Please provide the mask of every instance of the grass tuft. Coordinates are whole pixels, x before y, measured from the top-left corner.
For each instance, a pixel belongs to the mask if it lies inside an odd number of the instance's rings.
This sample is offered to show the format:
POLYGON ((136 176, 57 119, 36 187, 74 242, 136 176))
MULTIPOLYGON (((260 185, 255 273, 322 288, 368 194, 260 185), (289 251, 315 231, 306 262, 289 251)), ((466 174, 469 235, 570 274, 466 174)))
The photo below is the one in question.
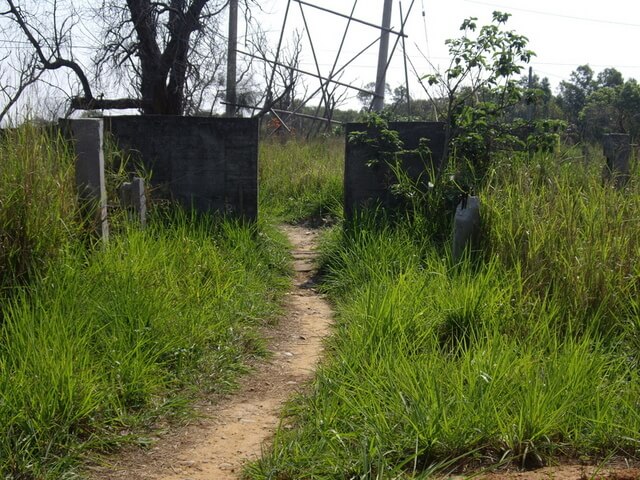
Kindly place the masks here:
POLYGON ((0 135, 0 158, 2 165, 0 172, 0 291, 5 293, 17 285, 25 285, 39 269, 44 268, 48 262, 57 259, 70 238, 79 236, 80 229, 74 185, 73 159, 63 139, 36 126, 28 123, 18 129, 4 130, 0 135))

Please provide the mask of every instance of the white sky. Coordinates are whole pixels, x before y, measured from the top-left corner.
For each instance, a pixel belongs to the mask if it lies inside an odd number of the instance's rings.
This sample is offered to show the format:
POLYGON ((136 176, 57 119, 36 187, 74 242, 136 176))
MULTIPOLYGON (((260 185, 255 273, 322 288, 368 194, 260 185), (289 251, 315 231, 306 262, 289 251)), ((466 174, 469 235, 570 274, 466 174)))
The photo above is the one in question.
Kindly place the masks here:
MULTIPOLYGON (((447 63, 447 51, 444 40, 460 36, 459 27, 463 19, 471 16, 478 17, 480 26, 489 23, 494 10, 512 13, 506 27, 529 38, 529 48, 538 54, 531 63, 535 73, 542 77, 548 77, 554 88, 579 65, 588 63, 596 73, 607 67, 614 67, 621 71, 624 77, 640 79, 640 0, 538 0, 534 2, 515 0, 416 0, 407 25, 407 51, 421 74, 429 73, 430 67, 418 50, 422 51, 434 65, 444 67, 447 63)), ((328 76, 341 40, 347 20, 309 7, 304 8, 323 76, 328 76)), ((361 87, 367 83, 375 81, 378 47, 374 46, 368 53, 361 57, 346 71, 342 81, 361 87)), ((281 29, 287 0, 266 0, 261 3, 265 11, 257 15, 261 24, 269 30, 274 46, 281 29)), ((353 25, 347 37, 346 47, 339 66, 380 35, 374 28, 353 25)), ((383 0, 358 0, 354 17, 376 24, 381 24, 383 0)), ((386 78, 392 89, 404 82, 401 44, 386 78)), ((310 3, 348 14, 355 0, 305 0, 310 3)), ((300 5, 292 0, 285 38, 290 38, 293 30, 302 28, 300 5)), ((315 71, 315 64, 305 35, 302 69, 315 71)), ((394 6, 392 26, 397 32, 400 28, 399 2, 394 0, 394 6)), ((413 80, 415 76, 410 69, 411 95, 423 97, 413 80)), ((405 16, 412 0, 401 0, 405 16)), ((318 83, 308 79, 309 85, 314 86, 318 83)))
MULTIPOLYGON (((640 0, 538 0, 534 2, 521 0, 415 0, 406 28, 407 37, 407 50, 419 73, 424 76, 432 71, 422 52, 433 64, 443 69, 448 64, 445 40, 460 36, 459 26, 466 17, 478 17, 478 25, 490 24, 492 11, 497 10, 513 14, 506 27, 529 38, 529 48, 538 54, 531 63, 535 73, 541 77, 548 77, 556 92, 560 81, 567 78, 578 65, 588 63, 596 73, 608 67, 614 67, 621 71, 624 77, 640 79, 640 0)), ((323 77, 328 77, 348 20, 310 7, 304 8, 323 77)), ((253 10, 255 21, 269 32, 269 43, 275 48, 283 24, 285 8, 289 0, 257 0, 264 11, 253 10)), ((360 87, 375 81, 378 49, 376 45, 346 69, 340 81, 360 87)), ((379 37, 379 30, 353 23, 346 39, 346 45, 338 64, 339 68, 362 49, 379 37)), ((383 0, 357 0, 356 18, 376 24, 381 24, 383 0)), ((404 72, 401 43, 399 44, 387 76, 387 83, 393 88, 404 84, 404 72)), ((300 6, 295 0, 291 0, 289 17, 285 31, 285 40, 291 40, 294 31, 303 27, 300 6)), ((346 14, 350 13, 355 0, 306 0, 304 1, 346 14)), ((306 34, 303 34, 302 69, 315 72, 315 65, 306 34)), ((413 0, 394 0, 392 26, 396 32, 400 30, 399 3, 406 14, 413 0)), ((409 71, 411 95, 420 99, 425 97, 410 67, 409 71)), ((354 91, 349 90, 350 99, 344 102, 340 108, 359 108, 354 91)), ((306 77, 306 86, 315 90, 319 84, 315 78, 306 77)), ((53 75, 52 83, 62 85, 67 84, 53 75)), ((26 104, 32 100, 27 96, 26 104)), ((392 35, 392 45, 396 38, 392 35)))

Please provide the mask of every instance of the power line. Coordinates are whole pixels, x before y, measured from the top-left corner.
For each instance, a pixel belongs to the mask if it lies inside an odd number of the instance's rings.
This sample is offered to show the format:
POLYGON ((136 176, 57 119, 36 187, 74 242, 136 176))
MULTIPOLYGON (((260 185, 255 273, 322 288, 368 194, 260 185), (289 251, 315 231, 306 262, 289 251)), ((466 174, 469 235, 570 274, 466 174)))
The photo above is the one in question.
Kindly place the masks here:
POLYGON ((534 73, 537 74, 542 74, 540 75, 544 78, 554 77, 554 81, 563 81, 567 80, 566 76, 564 75, 560 75, 553 73, 537 69, 534 68, 534 73))
MULTIPOLYGON (((5 44, 13 45, 17 48, 23 48, 29 49, 33 48, 31 42, 25 41, 4 39, 0 41, 0 47, 5 44)), ((73 45, 68 48, 74 49, 97 50, 101 47, 94 46, 78 45, 73 45)))
POLYGON ((511 10, 548 16, 596 23, 617 25, 640 28, 640 24, 609 20, 598 19, 586 17, 582 17, 557 13, 534 10, 520 8, 498 4, 476 0, 464 0, 465 2, 494 7, 503 8, 511 10))
MULTIPOLYGON (((533 61, 532 64, 536 65, 563 66, 576 66, 585 64, 585 63, 575 62, 571 63, 553 62, 545 62, 533 61)), ((605 68, 611 67, 618 68, 640 68, 640 65, 632 65, 598 64, 594 64, 586 62, 590 67, 605 68)))

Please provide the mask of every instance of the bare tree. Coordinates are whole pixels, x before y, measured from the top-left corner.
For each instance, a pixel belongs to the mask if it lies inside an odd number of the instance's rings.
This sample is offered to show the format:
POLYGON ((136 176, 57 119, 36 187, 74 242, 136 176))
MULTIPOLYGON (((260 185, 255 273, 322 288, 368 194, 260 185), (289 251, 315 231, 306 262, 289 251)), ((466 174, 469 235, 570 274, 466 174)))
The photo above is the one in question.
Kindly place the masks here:
POLYGON ((300 87, 300 72, 298 68, 302 49, 301 36, 300 32, 294 32, 290 41, 278 53, 270 47, 263 32, 258 31, 254 40, 250 41, 252 49, 256 52, 251 57, 260 60, 261 72, 256 72, 256 76, 267 85, 253 85, 254 92, 253 99, 255 105, 263 105, 259 115, 264 115, 273 109, 286 110, 292 108, 296 94, 296 89, 300 87))
MULTIPOLYGON (((227 0, 169 0, 163 1, 141 0, 105 0, 99 5, 78 13, 71 1, 58 0, 2 0, 6 7, 0 16, 12 22, 22 34, 22 41, 29 45, 37 60, 37 70, 69 69, 78 81, 70 103, 73 109, 112 109, 135 108, 147 114, 181 114, 192 113, 202 108, 206 98, 215 99, 224 82, 225 41, 221 33, 221 14, 227 5, 227 0), (90 62, 78 52, 76 42, 80 40, 89 44, 93 54, 90 62), (120 98, 107 98, 104 91, 114 91, 124 95, 120 98), (93 69, 87 67, 84 63, 92 63, 93 69)), ((253 0, 245 0, 244 5, 246 16, 253 0)))
POLYGON ((17 62, 12 61, 9 54, 5 54, 0 60, 0 94, 0 124, 2 122, 27 88, 36 82, 40 77, 41 73, 34 58, 29 56, 20 56, 17 62))

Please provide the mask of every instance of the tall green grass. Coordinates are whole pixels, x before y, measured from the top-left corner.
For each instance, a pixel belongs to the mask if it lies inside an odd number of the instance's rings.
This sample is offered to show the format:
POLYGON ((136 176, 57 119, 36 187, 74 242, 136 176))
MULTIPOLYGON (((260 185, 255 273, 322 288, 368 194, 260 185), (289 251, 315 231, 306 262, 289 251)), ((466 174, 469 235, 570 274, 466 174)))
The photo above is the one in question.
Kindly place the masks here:
POLYGON ((278 220, 292 222, 304 220, 322 221, 322 219, 337 218, 342 216, 343 167, 344 145, 342 138, 325 137, 306 141, 294 139, 284 143, 272 139, 261 142, 259 165, 259 200, 261 213, 278 220))
POLYGON ((599 317, 606 319, 605 328, 628 314, 640 292, 639 274, 640 240, 636 232, 640 231, 640 184, 637 171, 632 175, 632 180, 624 190, 616 190, 610 185, 603 186, 601 178, 601 162, 584 163, 583 159, 567 156, 558 158, 539 157, 533 162, 514 161, 497 165, 486 194, 486 213, 490 252, 509 268, 521 268, 525 287, 539 296, 549 295, 561 306, 566 317, 585 318, 599 317))
POLYGON ((156 418, 185 411, 188 399, 198 392, 228 392, 238 375, 246 370, 247 359, 266 353, 258 330, 277 315, 280 295, 287 282, 287 256, 283 244, 272 231, 228 222, 219 223, 206 219, 173 214, 167 218, 154 220, 146 231, 131 229, 99 252, 69 251, 32 286, 30 294, 16 297, 4 309, 4 322, 0 329, 0 474, 13 478, 58 478, 91 450, 104 450, 124 442, 136 441, 140 433, 156 418))
MULTIPOLYGON (((259 328, 275 319, 288 277, 288 256, 285 242, 278 232, 264 224, 250 226, 228 220, 194 216, 169 208, 155 211, 144 232, 126 223, 126 215, 111 210, 112 234, 109 245, 94 245, 84 233, 74 190, 73 156, 64 140, 26 124, 0 137, 0 299, 0 476, 4 478, 58 478, 68 475, 86 457, 128 442, 144 441, 145 430, 158 418, 187 413, 190 399, 204 392, 225 392, 233 387, 239 374, 245 371, 248 359, 266 354, 259 328)), ((117 204, 115 187, 123 180, 125 171, 115 165, 108 174, 111 204, 117 204)), ((109 158, 119 155, 110 150, 109 158)))
POLYGON ((0 136, 0 290, 4 291, 18 284, 26 284, 36 271, 44 267, 48 261, 57 258, 70 238, 76 237, 80 231, 74 187, 73 161, 65 142, 59 137, 30 124, 25 124, 22 128, 3 131, 0 136))
POLYGON ((252 478, 428 478, 431 474, 511 464, 525 469, 540 466, 562 456, 598 459, 609 455, 640 456, 640 389, 638 288, 640 252, 636 243, 640 213, 638 173, 624 193, 600 184, 598 168, 582 165, 567 157, 538 157, 531 162, 513 159, 499 163, 482 194, 486 233, 485 256, 453 266, 448 254, 417 235, 413 225, 382 226, 364 219, 346 229, 335 229, 325 244, 323 287, 336 303, 338 314, 335 337, 328 343, 327 356, 309 392, 290 404, 286 426, 277 435, 272 449, 248 469, 252 478))

